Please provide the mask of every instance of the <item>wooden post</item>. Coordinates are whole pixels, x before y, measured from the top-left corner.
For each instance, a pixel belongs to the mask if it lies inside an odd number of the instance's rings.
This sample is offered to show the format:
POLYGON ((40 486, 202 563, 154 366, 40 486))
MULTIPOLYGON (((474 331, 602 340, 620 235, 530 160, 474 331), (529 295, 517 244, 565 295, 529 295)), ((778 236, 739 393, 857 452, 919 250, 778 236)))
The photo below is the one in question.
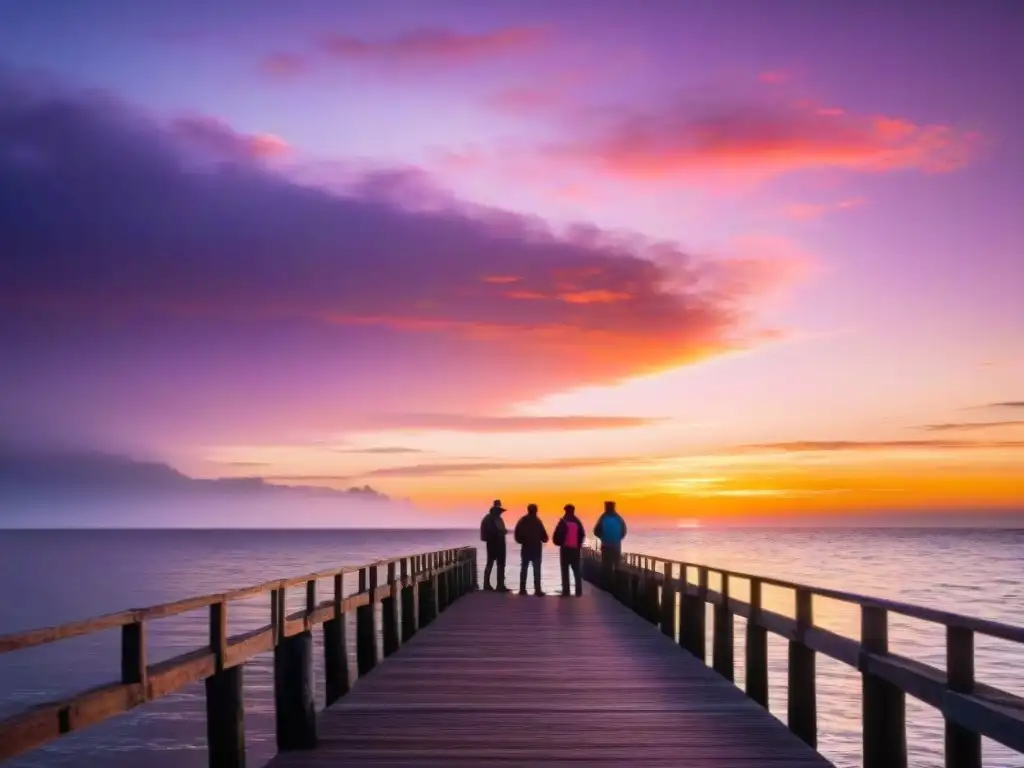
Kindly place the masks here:
POLYGON ((310 615, 315 611, 317 606, 316 599, 316 588, 317 584, 316 580, 308 580, 306 584, 306 612, 308 617, 310 615))
POLYGON ((387 565, 387 585, 392 592, 382 602, 383 655, 386 657, 391 655, 399 649, 398 606, 395 598, 396 588, 395 580, 396 570, 394 560, 387 565))
POLYGON ((343 574, 339 573, 334 576, 333 617, 323 624, 323 645, 325 665, 325 696, 326 706, 329 706, 347 693, 350 687, 346 635, 346 623, 343 611, 344 592, 343 574))
POLYGON ((284 588, 272 589, 270 593, 271 599, 271 621, 273 640, 275 647, 284 640, 285 606, 286 592, 284 588))
POLYGON ((377 566, 371 566, 359 570, 359 593, 370 595, 370 603, 357 607, 357 666, 359 677, 367 674, 376 666, 377 658, 375 619, 375 605, 373 594, 377 585, 377 566))
POLYGON ((227 649, 227 603, 222 601, 210 605, 210 647, 215 656, 215 673, 204 681, 206 700, 206 723, 208 750, 208 763, 211 768, 244 768, 246 761, 244 727, 243 671, 241 664, 225 669, 227 649))
POLYGON ((448 561, 449 569, 447 576, 446 600, 449 607, 458 597, 458 580, 459 572, 458 555, 455 550, 448 550, 448 561))
POLYGON ((245 768, 246 760, 244 726, 243 683, 243 665, 239 664, 205 679, 208 757, 209 768, 245 768))
POLYGON ((803 643, 804 633, 813 626, 813 616, 812 593, 805 588, 796 588, 796 609, 797 639, 789 641, 788 656, 788 722, 790 730, 811 747, 817 748, 815 652, 803 643))
POLYGON ((660 614, 661 612, 661 629, 662 633, 675 640, 676 626, 676 594, 673 582, 673 566, 672 562, 665 562, 663 571, 664 579, 662 588, 660 614))
POLYGON ((649 567, 645 570, 646 590, 646 608, 645 615, 648 620, 656 626, 660 626, 661 616, 661 610, 658 580, 658 575, 655 562, 649 558, 648 563, 649 567))
MULTIPOLYGON (((445 611, 449 603, 449 593, 448 570, 441 570, 436 580, 436 586, 437 590, 436 595, 438 613, 445 611)), ((437 555, 439 569, 446 569, 449 564, 449 555, 448 551, 443 551, 437 555)))
POLYGON ((641 578, 639 566, 633 565, 630 571, 630 586, 631 608, 639 615, 644 616, 644 584, 641 578))
MULTIPOLYGON (((891 683, 862 670, 862 743, 864 768, 906 768, 908 764, 905 719, 905 697, 903 691, 891 683)), ((861 608, 861 643, 864 653, 884 655, 888 652, 887 610, 863 604, 861 608)))
MULTIPOLYGON (((972 630, 959 627, 949 626, 947 630, 947 683, 950 690, 959 693, 969 694, 974 691, 975 681, 974 635, 972 630)), ((945 724, 945 768, 982 768, 980 735, 947 720, 945 724)))
POLYGON ((681 563, 679 581, 679 633, 678 642, 680 647, 689 652, 691 646, 692 624, 692 599, 689 593, 688 570, 689 566, 685 563, 681 563))
POLYGON ((456 598, 460 598, 468 592, 469 584, 469 562, 468 553, 464 551, 459 551, 456 556, 459 564, 457 571, 457 581, 456 598))
POLYGON ((418 583, 418 614, 419 620, 418 627, 422 628, 430 623, 434 617, 433 592, 433 586, 434 582, 432 578, 426 578, 418 583))
POLYGON ((409 559, 403 558, 400 564, 400 574, 403 584, 401 592, 401 643, 406 643, 415 635, 417 627, 415 582, 410 578, 409 559))
POLYGON ((748 696, 764 707, 768 709, 768 673, 767 650, 767 632, 759 622, 762 610, 762 584, 760 580, 750 579, 750 615, 747 623, 746 642, 746 691, 748 696))
POLYGON ((715 670, 729 681, 734 681, 734 636, 733 619, 730 609, 729 573, 721 572, 720 604, 715 607, 714 619, 713 656, 713 666, 715 670))
POLYGON ((478 555, 478 551, 476 547, 472 548, 471 563, 471 571, 472 575, 471 584, 471 588, 474 592, 479 589, 479 576, 478 555))
POLYGON ((312 632, 305 631, 283 640, 274 650, 274 682, 277 746, 280 751, 312 749, 317 745, 317 741, 312 654, 313 647, 312 632))
POLYGON ((147 671, 145 633, 145 628, 143 622, 137 621, 122 626, 121 673, 121 683, 126 684, 140 684, 145 687, 147 680, 147 671))
POLYGON ((693 613, 693 628, 691 653, 699 658, 702 662, 706 662, 706 623, 708 584, 708 569, 703 566, 698 566, 698 594, 694 602, 693 613))

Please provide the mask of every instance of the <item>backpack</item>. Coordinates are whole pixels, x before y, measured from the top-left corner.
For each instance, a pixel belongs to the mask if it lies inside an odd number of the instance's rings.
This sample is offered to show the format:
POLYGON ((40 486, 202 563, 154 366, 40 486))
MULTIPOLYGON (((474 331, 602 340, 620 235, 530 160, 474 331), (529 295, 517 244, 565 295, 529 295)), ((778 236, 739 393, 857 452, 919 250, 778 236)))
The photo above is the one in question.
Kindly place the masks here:
POLYGON ((602 543, 607 545, 616 546, 620 544, 623 538, 624 528, 622 519, 616 514, 608 514, 603 517, 601 523, 602 543))
POLYGON ((482 542, 487 542, 494 538, 494 525, 491 513, 487 513, 482 519, 480 527, 480 538, 482 542))

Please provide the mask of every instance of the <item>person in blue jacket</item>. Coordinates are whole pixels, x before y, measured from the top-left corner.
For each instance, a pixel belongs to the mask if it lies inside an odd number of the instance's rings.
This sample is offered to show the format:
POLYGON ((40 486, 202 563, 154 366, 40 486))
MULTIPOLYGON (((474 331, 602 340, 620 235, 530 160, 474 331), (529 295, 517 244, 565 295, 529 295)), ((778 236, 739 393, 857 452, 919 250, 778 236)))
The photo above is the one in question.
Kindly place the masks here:
POLYGON ((603 512, 596 523, 594 530, 595 537, 601 541, 601 549, 602 571, 605 589, 611 591, 613 584, 614 572, 618 565, 621 557, 622 543, 627 534, 627 526, 625 521, 616 509, 615 501, 606 501, 603 512))

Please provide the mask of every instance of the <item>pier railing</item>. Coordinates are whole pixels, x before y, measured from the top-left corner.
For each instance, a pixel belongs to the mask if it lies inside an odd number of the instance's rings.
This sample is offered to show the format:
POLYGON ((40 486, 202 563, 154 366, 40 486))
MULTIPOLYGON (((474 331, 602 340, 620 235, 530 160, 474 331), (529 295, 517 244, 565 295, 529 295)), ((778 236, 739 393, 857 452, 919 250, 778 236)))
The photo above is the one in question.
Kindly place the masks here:
POLYGON ((859 670, 862 676, 862 733, 863 765, 867 768, 906 768, 908 764, 905 716, 905 695, 911 696, 939 710, 945 719, 945 765, 949 768, 981 768, 981 737, 989 738, 1024 754, 1024 699, 975 680, 974 642, 976 634, 1024 644, 1024 628, 894 601, 702 565, 637 554, 623 554, 617 570, 602 570, 600 550, 587 549, 584 554, 584 577, 607 590, 704 662, 706 658, 706 605, 713 605, 712 667, 726 678, 735 680, 733 616, 746 618, 745 689, 749 697, 768 708, 768 631, 788 641, 788 727, 810 746, 817 748, 816 654, 820 653, 859 670), (888 618, 893 613, 946 627, 946 669, 940 669, 889 651, 888 618), (826 598, 860 607, 861 620, 859 641, 833 632, 814 624, 814 597, 826 598), (790 590, 794 597, 794 619, 763 608, 762 589, 765 585, 790 590), (735 582, 748 582, 750 599, 745 603, 730 595, 735 582), (721 589, 709 589, 709 575, 720 577, 721 589))
POLYGON ((0 653, 12 652, 106 630, 121 629, 121 680, 57 701, 40 705, 0 722, 0 762, 171 693, 193 682, 205 680, 209 763, 212 768, 243 768, 245 753, 242 683, 243 664, 257 654, 273 651, 276 733, 279 750, 308 749, 317 745, 312 668, 312 629, 322 624, 325 662, 326 701, 328 706, 347 692, 350 686, 345 615, 356 611, 356 651, 358 675, 367 674, 378 662, 375 605, 380 604, 383 655, 389 656, 456 599, 477 587, 476 549, 459 548, 385 560, 354 567, 343 567, 238 589, 0 637, 0 653), (201 609, 209 611, 209 645, 156 664, 147 663, 146 629, 153 621, 201 609), (226 629, 231 602, 268 594, 270 623, 255 630, 229 637, 226 629), (286 591, 298 587, 305 588, 305 609, 286 614, 286 591), (329 579, 333 581, 330 599, 317 600, 317 583, 329 579), (358 574, 358 592, 345 596, 345 576, 358 574), (379 571, 386 571, 386 579, 379 584, 379 571))

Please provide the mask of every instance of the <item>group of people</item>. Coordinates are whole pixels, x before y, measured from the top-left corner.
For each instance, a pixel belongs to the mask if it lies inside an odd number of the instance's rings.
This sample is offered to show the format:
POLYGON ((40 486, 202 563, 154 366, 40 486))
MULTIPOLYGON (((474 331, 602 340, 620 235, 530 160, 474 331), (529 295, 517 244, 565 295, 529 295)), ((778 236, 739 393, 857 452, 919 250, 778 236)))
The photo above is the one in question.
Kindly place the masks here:
MULTIPOLYGON (((586 537, 585 526, 576 515, 574 504, 565 504, 564 513, 553 532, 553 544, 559 548, 562 588, 561 595, 570 596, 570 571, 575 583, 575 595, 582 593, 581 570, 581 553, 586 537)), ((521 547, 520 594, 527 594, 527 578, 529 567, 533 568, 534 595, 543 596, 540 573, 543 547, 549 540, 548 532, 539 516, 537 504, 529 504, 525 515, 516 522, 513 534, 515 540, 521 547)), ((508 592, 505 581, 507 527, 502 516, 506 510, 499 500, 495 500, 481 523, 480 536, 486 547, 487 560, 484 575, 484 589, 508 592), (491 587, 491 573, 497 567, 497 587, 491 587)), ((614 501, 607 501, 593 531, 595 537, 601 542, 602 566, 607 570, 617 566, 621 553, 621 544, 627 533, 626 522, 617 511, 614 501)))

